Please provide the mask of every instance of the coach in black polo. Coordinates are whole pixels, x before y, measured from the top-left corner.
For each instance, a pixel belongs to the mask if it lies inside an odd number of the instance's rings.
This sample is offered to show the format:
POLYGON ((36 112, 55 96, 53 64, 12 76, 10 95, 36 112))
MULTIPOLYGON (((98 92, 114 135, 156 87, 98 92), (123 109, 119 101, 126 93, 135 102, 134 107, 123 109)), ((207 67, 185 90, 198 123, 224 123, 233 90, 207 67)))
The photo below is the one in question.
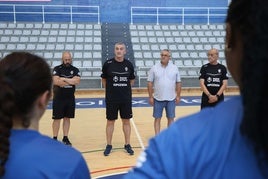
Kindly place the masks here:
POLYGON ((78 68, 72 66, 72 57, 70 52, 67 51, 62 53, 62 64, 54 67, 53 72, 53 105, 52 103, 53 112, 52 119, 54 119, 52 125, 53 133, 53 137, 56 141, 60 126, 61 119, 63 119, 63 137, 62 142, 67 145, 72 145, 68 137, 70 126, 70 118, 75 118, 75 95, 74 95, 76 87, 80 82, 80 73, 78 68))
POLYGON ((107 121, 106 128, 106 137, 107 143, 106 148, 104 152, 104 156, 108 156, 112 149, 112 137, 114 129, 114 125, 115 121, 118 117, 118 111, 122 120, 123 126, 123 130, 125 138, 125 143, 124 148, 128 154, 133 155, 134 153, 130 144, 130 135, 131 131, 130 120, 132 117, 132 94, 131 87, 134 83, 135 76, 134 73, 134 68, 131 62, 123 57, 126 53, 126 47, 124 43, 116 43, 114 49, 115 57, 105 62, 102 69, 102 83, 105 88, 106 92, 105 96, 106 106, 106 117, 107 121))

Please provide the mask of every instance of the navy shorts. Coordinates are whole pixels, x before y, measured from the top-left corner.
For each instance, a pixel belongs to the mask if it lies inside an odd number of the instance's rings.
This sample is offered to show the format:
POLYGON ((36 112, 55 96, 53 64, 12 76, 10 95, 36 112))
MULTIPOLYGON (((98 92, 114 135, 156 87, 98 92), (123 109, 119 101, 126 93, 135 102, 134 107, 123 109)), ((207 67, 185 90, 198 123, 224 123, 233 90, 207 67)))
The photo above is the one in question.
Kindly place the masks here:
POLYGON ((106 103, 106 119, 109 120, 114 120, 118 119, 118 111, 120 114, 121 119, 128 119, 132 118, 132 102, 130 101, 131 102, 126 102, 112 103, 114 102, 110 103, 111 102, 106 103))
POLYGON ((53 103, 52 106, 53 110, 52 119, 61 119, 65 117, 70 118, 74 118, 75 116, 75 98, 68 98, 64 99, 53 99, 53 103))

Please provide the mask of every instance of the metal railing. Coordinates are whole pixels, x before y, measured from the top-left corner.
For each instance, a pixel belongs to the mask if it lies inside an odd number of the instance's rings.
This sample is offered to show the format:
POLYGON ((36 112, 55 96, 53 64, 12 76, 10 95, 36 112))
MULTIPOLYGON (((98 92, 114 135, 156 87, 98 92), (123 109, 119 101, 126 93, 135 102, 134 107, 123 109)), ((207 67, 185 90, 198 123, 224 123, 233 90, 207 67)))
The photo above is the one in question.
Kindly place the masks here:
POLYGON ((45 23, 46 22, 67 22, 71 23, 76 22, 91 22, 100 23, 100 13, 99 6, 89 6, 67 5, 35 5, 15 4, 0 4, 0 21, 12 21, 15 23, 18 21, 36 21, 45 23))
POLYGON ((223 23, 225 19, 227 12, 228 7, 131 7, 131 24, 138 23, 157 23, 155 24, 164 23, 176 23, 183 24, 183 25, 187 23, 205 23, 209 25, 209 24, 214 23, 223 23))

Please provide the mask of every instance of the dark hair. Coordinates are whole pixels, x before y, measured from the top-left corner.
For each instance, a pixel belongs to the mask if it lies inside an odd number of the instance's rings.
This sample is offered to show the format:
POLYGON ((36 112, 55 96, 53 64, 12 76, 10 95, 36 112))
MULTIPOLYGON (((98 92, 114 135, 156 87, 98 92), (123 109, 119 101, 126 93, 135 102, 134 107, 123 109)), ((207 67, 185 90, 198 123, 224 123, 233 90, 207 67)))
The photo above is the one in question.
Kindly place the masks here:
POLYGON ((38 96, 48 90, 50 94, 51 92, 52 78, 50 69, 48 65, 43 58, 37 56, 26 52, 14 52, 4 57, 0 62, 0 129, 0 176, 4 175, 5 170, 4 167, 5 164, 8 159, 10 142, 9 144, 9 137, 11 133, 11 129, 13 125, 12 119, 17 116, 21 119, 22 127, 28 128, 31 122, 30 120, 32 113, 34 103, 38 96))
POLYGON ((244 109, 243 114, 243 119, 240 128, 242 134, 251 140, 254 146, 258 157, 262 157, 258 161, 268 162, 268 104, 267 106, 268 99, 268 95, 266 86, 268 82, 268 51, 267 53, 268 45, 268 0, 233 0, 230 5, 226 22, 231 25, 231 48, 235 43, 235 36, 239 35, 243 46, 243 50, 241 66, 241 82, 240 89, 242 97, 244 109))

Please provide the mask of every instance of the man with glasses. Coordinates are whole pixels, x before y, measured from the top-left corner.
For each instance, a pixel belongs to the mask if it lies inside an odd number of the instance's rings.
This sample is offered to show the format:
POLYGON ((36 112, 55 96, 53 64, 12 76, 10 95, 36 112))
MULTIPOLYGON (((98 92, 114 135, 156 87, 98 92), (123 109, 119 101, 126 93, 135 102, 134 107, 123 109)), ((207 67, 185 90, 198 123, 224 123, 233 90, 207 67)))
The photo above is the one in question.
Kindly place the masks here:
POLYGON ((68 135, 70 127, 70 118, 75 118, 75 95, 74 95, 76 87, 80 82, 80 73, 78 68, 72 66, 72 57, 70 52, 67 51, 62 53, 62 64, 54 67, 53 72, 53 112, 52 117, 53 121, 52 125, 53 133, 53 139, 57 140, 61 119, 63 119, 63 137, 62 142, 66 145, 72 145, 69 140, 68 135))
POLYGON ((206 107, 212 107, 216 105, 220 102, 224 100, 224 91, 227 87, 227 79, 228 81, 227 71, 226 67, 218 62, 219 54, 217 49, 213 48, 209 50, 207 55, 209 63, 206 64, 201 67, 200 72, 199 81, 200 79, 200 86, 202 91, 201 104, 201 109, 205 108, 206 107))
POLYGON ((148 74, 148 80, 147 78, 148 83, 147 85, 149 97, 149 102, 153 107, 154 126, 155 134, 156 136, 160 132, 161 126, 161 120, 164 108, 165 108, 167 120, 167 126, 170 126, 174 122, 175 114, 175 110, 176 104, 180 103, 181 85, 181 80, 179 72, 178 67, 171 62, 170 61, 171 57, 171 53, 169 49, 165 49, 161 51, 161 59, 160 63, 155 64, 150 70, 148 74))

